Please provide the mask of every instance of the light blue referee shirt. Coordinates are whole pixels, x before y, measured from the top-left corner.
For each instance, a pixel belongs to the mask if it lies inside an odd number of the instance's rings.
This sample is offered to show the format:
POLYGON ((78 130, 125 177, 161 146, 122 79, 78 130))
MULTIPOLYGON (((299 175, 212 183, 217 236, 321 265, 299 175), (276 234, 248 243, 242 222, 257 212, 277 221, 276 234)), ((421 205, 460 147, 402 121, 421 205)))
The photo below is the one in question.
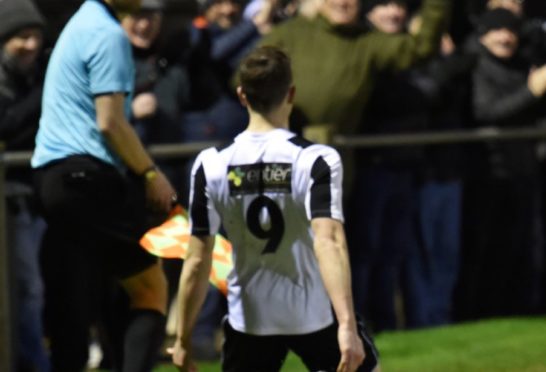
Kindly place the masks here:
POLYGON ((62 32, 56 44, 49 62, 45 82, 42 105, 42 114, 36 141, 36 146, 31 162, 33 168, 42 166, 52 161, 74 155, 87 154, 122 168, 121 160, 112 152, 98 128, 94 100, 97 95, 108 93, 124 93, 128 95, 126 102, 126 113, 130 114, 130 95, 133 89, 134 79, 134 65, 130 43, 119 22, 104 4, 97 0, 87 0, 70 20, 62 32))

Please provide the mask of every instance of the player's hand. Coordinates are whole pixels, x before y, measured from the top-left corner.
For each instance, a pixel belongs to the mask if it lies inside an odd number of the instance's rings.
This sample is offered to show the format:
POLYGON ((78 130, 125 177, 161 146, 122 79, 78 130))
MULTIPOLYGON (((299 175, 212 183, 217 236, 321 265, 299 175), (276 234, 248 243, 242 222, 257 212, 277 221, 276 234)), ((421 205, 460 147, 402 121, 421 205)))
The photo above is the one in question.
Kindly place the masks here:
POLYGON ((197 372, 198 370, 196 365, 194 364, 189 355, 189 351, 183 347, 180 341, 176 341, 172 348, 167 349, 168 353, 171 354, 173 363, 178 369, 181 372, 197 372))
POLYGON ((163 173, 157 168, 155 176, 145 179, 146 191, 146 198, 150 207, 156 210, 164 212, 169 212, 174 204, 177 200, 177 195, 174 189, 163 173))
POLYGON ((341 355, 341 359, 336 372, 355 372, 365 359, 365 353, 362 341, 359 337, 354 327, 350 327, 340 326, 338 329, 338 339, 341 355))

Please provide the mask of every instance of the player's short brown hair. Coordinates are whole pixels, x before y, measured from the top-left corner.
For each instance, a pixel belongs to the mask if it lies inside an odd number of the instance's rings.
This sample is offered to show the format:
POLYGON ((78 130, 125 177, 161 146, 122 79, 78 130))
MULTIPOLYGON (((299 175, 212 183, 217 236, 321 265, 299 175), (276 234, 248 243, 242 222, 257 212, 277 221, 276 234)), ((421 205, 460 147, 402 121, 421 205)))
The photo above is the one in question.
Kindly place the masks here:
POLYGON ((243 91, 251 108, 259 113, 266 114, 280 104, 285 97, 292 83, 292 72, 290 63, 290 59, 287 54, 277 47, 269 46, 262 46, 251 52, 241 63, 239 67, 239 81, 243 91))

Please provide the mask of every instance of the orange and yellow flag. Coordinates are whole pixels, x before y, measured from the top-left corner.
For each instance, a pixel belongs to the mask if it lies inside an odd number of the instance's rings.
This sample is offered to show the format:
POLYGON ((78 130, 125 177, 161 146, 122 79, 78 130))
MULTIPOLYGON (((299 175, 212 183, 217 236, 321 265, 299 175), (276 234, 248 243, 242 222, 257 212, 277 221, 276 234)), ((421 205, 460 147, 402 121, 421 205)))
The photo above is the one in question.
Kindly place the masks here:
MULTIPOLYGON (((173 210, 169 218, 161 225, 150 230, 141 238, 140 243, 148 252, 159 257, 185 259, 187 253, 190 235, 190 230, 188 214, 186 210, 178 204, 173 210)), ((233 269, 232 254, 232 244, 218 233, 215 238, 215 244, 213 252, 213 262, 209 281, 221 291, 225 295, 227 295, 227 279, 229 272, 233 269)))

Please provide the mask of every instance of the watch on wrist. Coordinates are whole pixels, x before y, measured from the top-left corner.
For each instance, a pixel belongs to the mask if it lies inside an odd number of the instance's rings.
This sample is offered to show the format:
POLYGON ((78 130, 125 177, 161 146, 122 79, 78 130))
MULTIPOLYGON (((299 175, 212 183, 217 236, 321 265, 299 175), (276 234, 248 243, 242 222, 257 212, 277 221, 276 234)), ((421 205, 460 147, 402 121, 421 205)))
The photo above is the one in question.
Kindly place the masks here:
POLYGON ((146 181, 151 181, 155 179, 158 175, 158 171, 159 171, 158 167, 156 165, 152 165, 144 170, 141 174, 141 177, 146 181))

